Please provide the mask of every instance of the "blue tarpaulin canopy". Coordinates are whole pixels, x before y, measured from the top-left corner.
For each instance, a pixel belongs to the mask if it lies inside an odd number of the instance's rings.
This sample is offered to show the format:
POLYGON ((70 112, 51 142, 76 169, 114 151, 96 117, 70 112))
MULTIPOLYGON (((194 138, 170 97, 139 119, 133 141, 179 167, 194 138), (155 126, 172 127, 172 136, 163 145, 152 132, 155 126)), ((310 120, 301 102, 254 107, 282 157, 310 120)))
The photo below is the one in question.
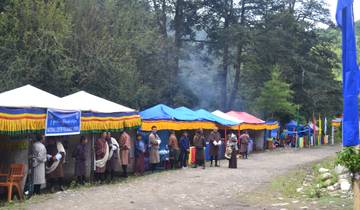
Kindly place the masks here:
POLYGON ((286 124, 286 129, 290 131, 292 131, 297 128, 298 124, 296 121, 292 120, 290 122, 286 124))
POLYGON ((142 120, 171 120, 175 119, 176 114, 175 110, 163 104, 160 104, 140 112, 140 117, 141 115, 142 120))
POLYGON ((197 113, 188 108, 184 107, 179 107, 175 109, 175 110, 179 116, 179 117, 183 119, 181 120, 188 121, 200 121, 205 120, 207 119, 203 119, 198 116, 197 113))

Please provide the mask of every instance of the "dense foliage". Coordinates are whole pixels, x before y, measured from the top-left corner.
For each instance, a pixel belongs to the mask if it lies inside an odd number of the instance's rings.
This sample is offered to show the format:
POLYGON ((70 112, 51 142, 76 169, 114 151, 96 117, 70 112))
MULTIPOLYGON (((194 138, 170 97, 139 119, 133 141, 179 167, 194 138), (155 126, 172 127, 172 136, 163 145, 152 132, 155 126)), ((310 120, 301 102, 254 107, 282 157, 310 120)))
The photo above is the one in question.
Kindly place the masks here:
POLYGON ((265 106, 283 108, 270 111, 280 116, 286 114, 294 114, 294 107, 300 107, 300 113, 309 117, 314 112, 329 116, 341 111, 341 83, 333 72, 339 72, 339 56, 332 42, 339 42, 339 33, 333 36, 326 33, 331 29, 319 29, 319 25, 331 25, 330 16, 323 0, 221 0, 65 0, 13 0, 0 3, 0 91, 11 89, 28 83, 60 96, 66 95, 81 89, 122 104, 141 109, 160 103, 176 106, 184 105, 194 108, 198 107, 227 110, 232 109, 242 110, 267 115, 264 111, 265 106), (278 66, 278 72, 272 73, 273 66, 278 66), (276 79, 276 73, 282 76, 276 79))
POLYGON ((337 163, 347 168, 354 176, 356 173, 360 173, 360 153, 359 148, 349 147, 344 147, 341 152, 340 151, 337 155, 337 163))

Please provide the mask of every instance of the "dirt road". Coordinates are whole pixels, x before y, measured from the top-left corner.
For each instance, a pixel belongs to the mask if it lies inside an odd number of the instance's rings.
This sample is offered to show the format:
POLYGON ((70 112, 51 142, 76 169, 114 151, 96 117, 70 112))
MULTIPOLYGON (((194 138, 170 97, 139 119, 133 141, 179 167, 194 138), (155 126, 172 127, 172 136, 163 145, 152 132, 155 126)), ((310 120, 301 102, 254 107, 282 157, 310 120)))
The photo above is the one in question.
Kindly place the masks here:
POLYGON ((332 147, 325 146, 313 149, 293 150, 289 149, 275 152, 268 152, 251 155, 248 160, 238 160, 238 169, 227 169, 227 161, 221 161, 221 168, 210 168, 208 167, 204 170, 200 168, 192 168, 153 174, 139 178, 129 180, 121 183, 96 187, 79 189, 75 191, 71 190, 34 199, 22 204, 20 208, 41 210, 54 209, 155 209, 170 209, 168 210, 180 209, 253 209, 241 200, 240 196, 262 186, 276 176, 284 173, 289 170, 310 162, 317 161, 333 155, 341 148, 336 146, 332 147))

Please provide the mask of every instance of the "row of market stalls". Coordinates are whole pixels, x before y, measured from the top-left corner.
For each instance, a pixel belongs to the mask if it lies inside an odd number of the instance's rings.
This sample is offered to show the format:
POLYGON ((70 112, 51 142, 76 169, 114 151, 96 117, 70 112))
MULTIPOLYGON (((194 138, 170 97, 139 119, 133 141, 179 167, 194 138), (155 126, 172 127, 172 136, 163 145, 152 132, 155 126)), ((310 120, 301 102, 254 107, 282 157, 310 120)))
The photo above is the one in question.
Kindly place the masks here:
MULTIPOLYGON (((31 144, 31 140, 35 138, 37 134, 44 134, 47 136, 56 136, 57 139, 62 141, 67 152, 64 170, 67 177, 72 177, 75 163, 71 156, 73 150, 79 142, 80 135, 84 135, 90 140, 91 144, 88 144, 88 150, 92 152, 94 141, 104 131, 112 131, 115 137, 120 130, 127 129, 132 133, 136 132, 134 128, 138 128, 141 124, 141 120, 140 116, 136 110, 123 106, 99 97, 95 96, 83 91, 61 98, 29 85, 28 85, 5 92, 0 93, 0 170, 6 168, 12 163, 24 163, 28 168, 28 158, 31 144)), ((93 160, 89 151, 88 166, 88 175, 90 176, 93 160)))
MULTIPOLYGON (((206 133, 215 128, 220 129, 224 137, 229 131, 240 134, 241 130, 248 130, 254 141, 254 150, 264 150, 266 130, 278 129, 277 122, 268 123, 247 113, 233 111, 226 113, 219 111, 209 112, 203 109, 193 110, 183 107, 174 109, 162 104, 150 108, 139 113, 135 110, 130 108, 93 95, 84 91, 80 91, 61 98, 29 85, 0 93, 0 170, 12 163, 23 163, 28 165, 28 157, 32 140, 36 134, 44 134, 62 141, 67 152, 65 168, 65 177, 73 177, 74 161, 71 156, 72 151, 79 141, 81 135, 85 136, 92 142, 88 146, 88 151, 93 151, 94 142, 103 131, 111 131, 115 138, 119 138, 119 132, 126 128, 134 140, 137 132, 144 133, 145 140, 152 126, 157 126, 163 141, 160 147, 166 152, 169 131, 173 130, 179 132, 186 130, 191 132, 202 127, 206 133)), ((89 177, 92 171, 93 161, 92 152, 89 152, 87 167, 89 177)), ((130 172, 134 161, 134 153, 130 151, 130 172)))
MULTIPOLYGON (((213 112, 209 112, 203 109, 194 110, 184 107, 179 107, 174 109, 162 104, 160 104, 140 112, 142 123, 141 129, 144 133, 143 137, 147 142, 147 132, 151 131, 152 126, 156 126, 159 131, 160 139, 168 139, 171 131, 176 131, 177 135, 181 136, 181 131, 186 130, 192 135, 196 129, 202 128, 206 135, 212 130, 216 128, 219 129, 223 137, 227 135, 227 133, 232 132, 238 136, 239 136, 242 131, 247 130, 252 138, 253 145, 250 146, 250 150, 264 150, 266 145, 267 131, 277 129, 279 126, 276 121, 268 123, 245 112, 240 112, 232 111, 225 113, 219 110, 213 112)), ((160 147, 161 151, 161 154, 166 154, 167 148, 167 141, 161 143, 160 147)))
POLYGON ((319 120, 314 120, 306 124, 299 124, 296 120, 292 120, 286 124, 280 136, 281 139, 292 138, 294 139, 294 146, 300 148, 304 147, 322 145, 326 144, 330 144, 335 145, 335 136, 340 130, 342 122, 342 118, 335 118, 328 124, 326 117, 322 120, 319 116, 319 120), (328 132, 328 127, 331 128, 331 133, 328 132), (331 134, 331 139, 328 138, 331 134))

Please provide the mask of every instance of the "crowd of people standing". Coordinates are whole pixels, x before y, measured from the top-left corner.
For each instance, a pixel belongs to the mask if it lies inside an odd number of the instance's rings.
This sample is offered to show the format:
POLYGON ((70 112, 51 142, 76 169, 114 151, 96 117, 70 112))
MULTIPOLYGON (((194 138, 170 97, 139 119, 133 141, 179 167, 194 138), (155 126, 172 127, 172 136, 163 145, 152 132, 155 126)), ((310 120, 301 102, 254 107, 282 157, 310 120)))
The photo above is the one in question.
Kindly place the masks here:
MULTIPOLYGON (((240 153, 245 160, 247 157, 247 149, 250 136, 245 132, 238 137, 231 131, 224 139, 216 128, 206 137, 202 129, 196 130, 192 139, 187 131, 183 131, 179 140, 174 131, 171 132, 168 141, 170 169, 184 168, 188 168, 188 160, 191 146, 195 147, 195 162, 191 165, 195 168, 199 166, 205 169, 206 149, 207 141, 210 145, 209 151, 210 159, 210 167, 219 167, 219 157, 221 145, 225 144, 226 149, 225 156, 229 161, 229 168, 237 168, 237 155, 240 153)), ((34 193, 39 195, 41 186, 47 183, 52 193, 57 189, 63 191, 64 189, 64 171, 63 166, 65 162, 67 153, 61 141, 58 141, 55 137, 51 137, 45 140, 45 136, 38 136, 32 147, 32 152, 31 157, 32 163, 31 165, 33 177, 34 193)), ((94 177, 95 181, 102 182, 108 179, 113 180, 118 166, 122 168, 122 177, 127 178, 131 147, 132 147, 130 135, 126 132, 122 131, 119 138, 115 139, 110 132, 103 132, 99 138, 94 142, 94 177)), ((156 126, 153 126, 148 138, 148 144, 145 143, 141 134, 137 134, 134 144, 134 152, 135 162, 133 171, 135 176, 139 176, 144 175, 145 169, 145 157, 149 156, 149 162, 150 170, 154 172, 160 163, 160 145, 162 140, 158 134, 156 126)), ((91 156, 87 146, 88 140, 85 136, 81 136, 79 143, 72 152, 72 156, 75 160, 74 174, 78 184, 84 184, 86 181, 87 169, 86 164, 91 156)))

